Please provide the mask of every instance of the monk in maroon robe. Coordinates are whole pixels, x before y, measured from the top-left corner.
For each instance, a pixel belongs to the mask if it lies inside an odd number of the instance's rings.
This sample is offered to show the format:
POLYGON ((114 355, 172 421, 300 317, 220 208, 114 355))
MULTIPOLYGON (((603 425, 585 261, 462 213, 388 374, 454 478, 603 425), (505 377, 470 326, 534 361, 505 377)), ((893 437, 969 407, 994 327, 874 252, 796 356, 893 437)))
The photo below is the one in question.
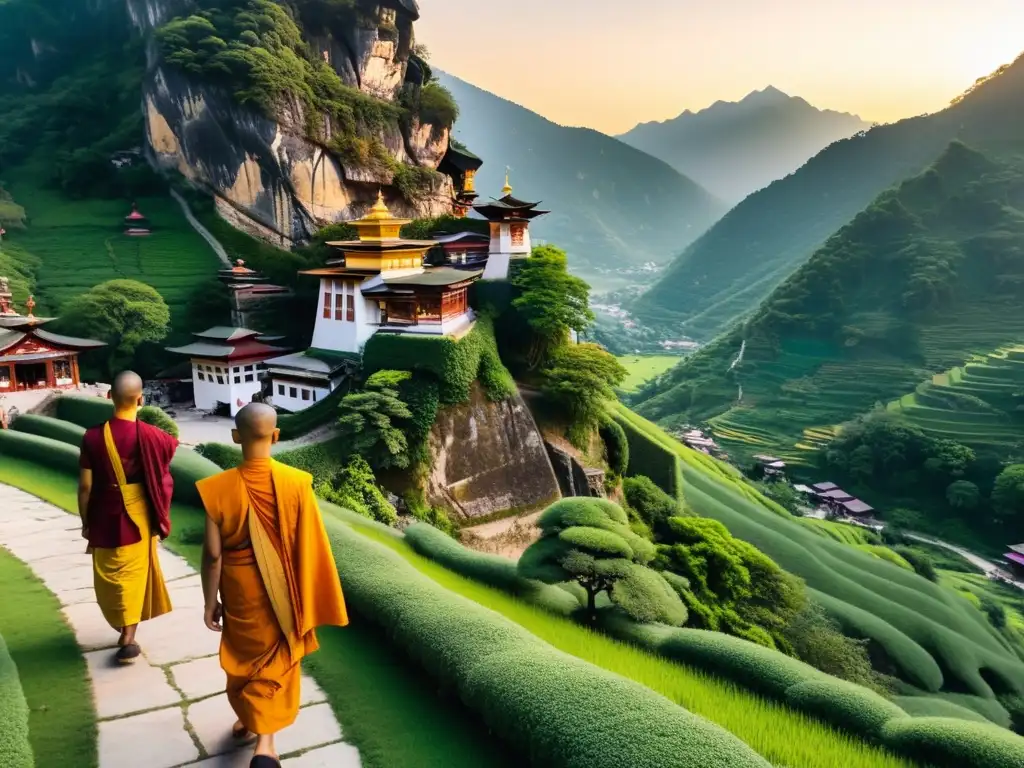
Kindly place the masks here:
POLYGON ((81 448, 78 504, 83 526, 82 531, 93 557, 95 591, 98 603, 108 623, 119 632, 117 660, 123 663, 133 663, 142 651, 135 638, 139 622, 170 612, 171 604, 159 564, 157 542, 170 534, 170 508, 173 485, 169 467, 178 443, 176 439, 159 429, 138 420, 138 410, 143 403, 142 378, 127 370, 115 378, 110 394, 114 404, 114 417, 102 425, 87 430, 81 448))

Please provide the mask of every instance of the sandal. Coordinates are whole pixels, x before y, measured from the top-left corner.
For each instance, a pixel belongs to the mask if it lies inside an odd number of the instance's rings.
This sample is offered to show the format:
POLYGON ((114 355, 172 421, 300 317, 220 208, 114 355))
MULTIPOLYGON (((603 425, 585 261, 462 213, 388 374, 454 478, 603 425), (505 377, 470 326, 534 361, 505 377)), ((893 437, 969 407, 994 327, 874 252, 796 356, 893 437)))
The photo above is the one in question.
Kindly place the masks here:
POLYGON ((238 740, 246 740, 255 735, 243 724, 239 724, 232 727, 231 734, 232 738, 238 740))
POLYGON ((249 765, 249 768, 282 768, 280 761, 276 758, 265 755, 254 755, 249 765))
POLYGON ((115 656, 116 661, 121 664, 132 664, 136 662, 141 654, 141 648, 138 643, 132 642, 132 643, 120 646, 115 656))

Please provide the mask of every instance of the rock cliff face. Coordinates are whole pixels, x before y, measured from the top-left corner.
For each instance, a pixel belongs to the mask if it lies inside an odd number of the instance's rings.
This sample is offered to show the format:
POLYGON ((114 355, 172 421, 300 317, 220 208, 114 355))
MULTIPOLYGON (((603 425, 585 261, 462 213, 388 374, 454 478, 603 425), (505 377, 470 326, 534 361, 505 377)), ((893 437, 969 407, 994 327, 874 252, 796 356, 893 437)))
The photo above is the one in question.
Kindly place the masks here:
POLYGON ((469 403, 441 409, 429 439, 435 460, 428 488, 432 503, 446 506, 465 519, 470 520, 513 509, 524 513, 546 506, 560 497, 559 487, 541 436, 527 407, 518 394, 508 401, 497 403, 489 402, 481 388, 475 383, 469 403))
MULTIPOLYGON (((140 31, 150 36, 143 100, 149 157, 158 167, 175 171, 217 196, 219 209, 235 226, 285 247, 308 238, 321 225, 361 217, 374 202, 379 188, 383 188, 389 208, 398 216, 413 218, 449 214, 454 191, 450 177, 440 174, 411 201, 399 194, 392 170, 346 163, 307 136, 306 126, 311 119, 322 126, 326 142, 333 129, 327 116, 308 116, 298 104, 280 110, 274 119, 238 104, 229 93, 183 76, 179 71, 161 63, 152 35, 156 28, 183 12, 182 0, 127 0, 130 17, 140 31)), ((308 40, 315 54, 327 61, 345 83, 381 100, 394 101, 403 87, 412 44, 411 20, 392 35, 354 25, 345 36, 326 35, 308 40)), ((384 126, 375 137, 397 163, 436 170, 448 147, 450 130, 420 123, 415 117, 407 124, 396 122, 384 126)))

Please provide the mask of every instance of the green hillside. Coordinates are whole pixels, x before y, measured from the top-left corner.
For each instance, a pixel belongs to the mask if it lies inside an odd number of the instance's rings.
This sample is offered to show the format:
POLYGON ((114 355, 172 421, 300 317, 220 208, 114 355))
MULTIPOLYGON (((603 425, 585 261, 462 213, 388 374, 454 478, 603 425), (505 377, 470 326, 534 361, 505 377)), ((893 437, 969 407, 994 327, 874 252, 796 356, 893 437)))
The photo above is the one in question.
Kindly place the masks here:
POLYGON ((970 143, 1010 140, 1024 136, 1024 57, 979 84, 944 111, 879 127, 829 146, 793 174, 748 197, 677 258, 655 286, 636 301, 631 311, 649 326, 660 328, 667 337, 680 332, 701 341, 713 338, 762 301, 836 231, 852 219, 886 188, 925 169, 955 137, 970 143))
POLYGON ((1009 458, 1017 445, 1024 421, 1015 406, 1020 362, 1014 346, 1024 337, 1024 311, 1020 299, 1024 280, 1024 160, 1011 153, 987 156, 954 142, 932 168, 880 196, 766 300, 751 320, 697 353, 638 396, 640 412, 665 424, 710 420, 717 436, 740 457, 768 450, 796 463, 812 461, 812 451, 832 438, 836 426, 876 406, 903 413, 937 439, 953 439, 1001 459, 1009 458))
POLYGON ((694 240, 725 212, 726 206, 698 185, 663 162, 594 130, 560 126, 522 107, 447 74, 437 72, 440 83, 450 90, 461 108, 454 134, 486 160, 477 177, 477 190, 483 199, 500 196, 506 166, 510 166, 514 195, 523 199, 543 201, 542 208, 553 212, 530 225, 534 238, 555 242, 569 253, 571 268, 590 277, 597 269, 612 270, 652 261, 662 262, 694 240))

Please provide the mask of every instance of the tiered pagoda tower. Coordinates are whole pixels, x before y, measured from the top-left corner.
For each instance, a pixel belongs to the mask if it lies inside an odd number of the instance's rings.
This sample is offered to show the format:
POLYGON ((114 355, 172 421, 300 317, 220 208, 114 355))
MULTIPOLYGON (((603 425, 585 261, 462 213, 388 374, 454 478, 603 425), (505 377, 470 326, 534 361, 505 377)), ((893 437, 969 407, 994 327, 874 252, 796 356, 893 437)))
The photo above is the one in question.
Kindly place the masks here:
POLYGON ((400 237, 400 230, 410 220, 394 218, 379 192, 377 201, 364 219, 349 222, 358 232, 359 240, 327 242, 340 253, 323 268, 299 273, 320 278, 321 286, 313 340, 313 349, 357 354, 373 334, 380 331, 434 335, 456 335, 469 327, 474 319, 468 304, 468 286, 482 275, 480 271, 460 270, 445 266, 433 268, 424 267, 424 256, 437 242, 433 240, 409 240, 400 237))
POLYGON ((246 266, 244 260, 238 259, 233 267, 220 270, 218 274, 219 279, 227 288, 231 297, 232 311, 232 323, 237 327, 246 327, 248 316, 265 300, 291 295, 291 291, 287 287, 271 284, 266 276, 246 266))
POLYGON ((453 209, 454 215, 461 218, 467 216, 478 196, 475 189, 475 176, 484 161, 464 147, 451 144, 437 170, 452 177, 458 190, 453 203, 453 209))
POLYGON ((490 222, 490 252, 483 276, 483 280, 503 280, 508 278, 510 263, 513 258, 524 258, 529 256, 532 248, 530 234, 528 229, 530 221, 550 212, 536 209, 539 203, 525 202, 512 196, 512 188, 509 182, 508 168, 506 170, 506 179, 501 198, 482 205, 474 205, 474 210, 490 222))
POLYGON ((138 237, 143 237, 151 234, 151 228, 148 220, 144 215, 140 213, 135 203, 133 203, 131 213, 125 217, 124 224, 124 233, 129 236, 138 237))

